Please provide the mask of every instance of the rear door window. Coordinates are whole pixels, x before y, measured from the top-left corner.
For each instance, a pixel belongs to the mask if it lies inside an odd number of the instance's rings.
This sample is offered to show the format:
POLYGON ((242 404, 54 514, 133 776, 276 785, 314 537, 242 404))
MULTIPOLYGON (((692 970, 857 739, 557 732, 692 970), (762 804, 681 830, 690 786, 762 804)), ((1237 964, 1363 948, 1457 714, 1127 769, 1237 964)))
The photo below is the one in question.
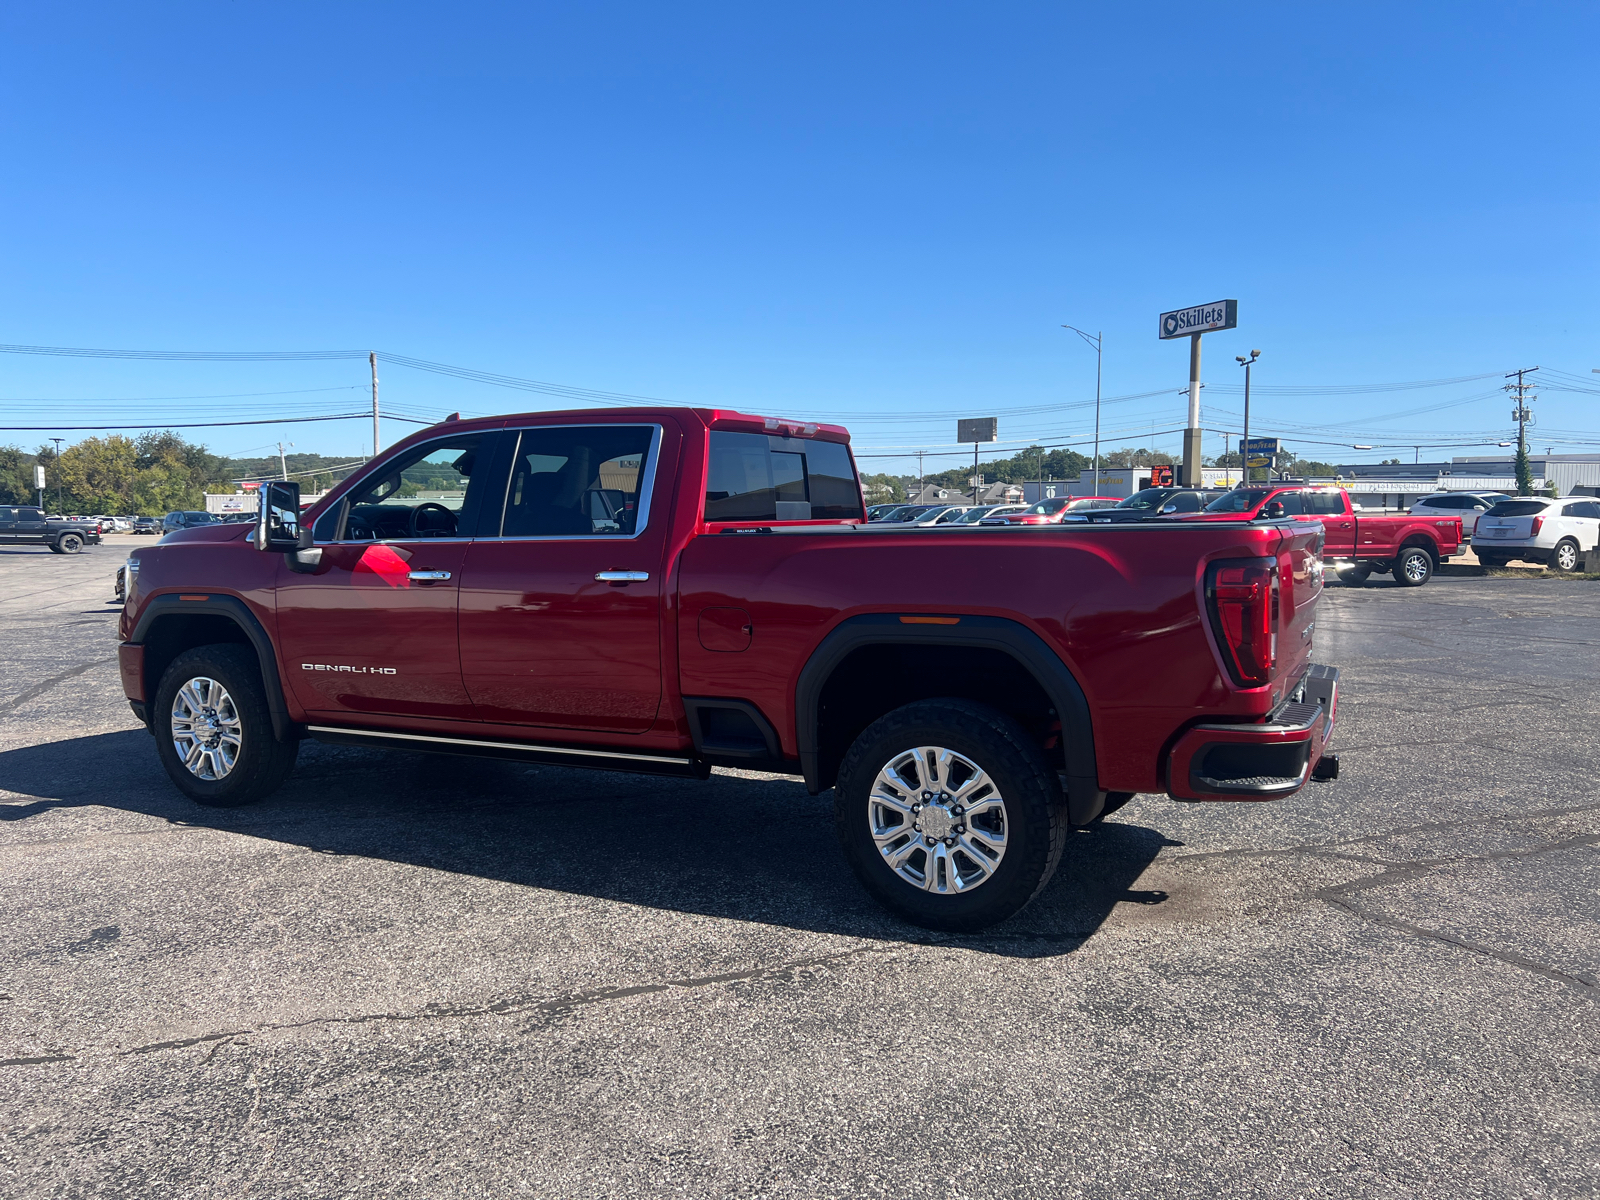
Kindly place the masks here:
MULTIPOLYGON (((740 432, 713 430, 710 434, 705 513, 707 522, 841 520, 862 518, 861 498, 848 448, 843 443, 740 432)), ((891 514, 895 520, 908 520, 911 514, 891 514)))
POLYGON ((643 530, 648 515, 644 492, 655 426, 598 425, 526 429, 521 433, 508 484, 501 536, 630 536, 643 530))
POLYGON ((1304 495, 1305 510, 1308 515, 1327 516, 1342 515, 1346 512, 1343 494, 1331 492, 1312 492, 1304 495))

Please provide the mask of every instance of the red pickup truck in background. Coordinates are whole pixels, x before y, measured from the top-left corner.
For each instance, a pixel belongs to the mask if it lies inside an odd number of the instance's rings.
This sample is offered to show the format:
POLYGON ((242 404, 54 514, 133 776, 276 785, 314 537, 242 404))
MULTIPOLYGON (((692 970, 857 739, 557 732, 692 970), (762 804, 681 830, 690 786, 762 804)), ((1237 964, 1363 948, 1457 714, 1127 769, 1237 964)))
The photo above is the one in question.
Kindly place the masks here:
POLYGON ((1214 500, 1195 519, 1214 520, 1276 518, 1318 519, 1326 532, 1322 558, 1346 583, 1363 584, 1372 573, 1391 573, 1401 586, 1420 586, 1429 581, 1439 563, 1460 552, 1463 531, 1459 517, 1402 513, 1391 515, 1356 513, 1344 489, 1277 485, 1265 487, 1240 487, 1214 500))
MULTIPOLYGON (((846 430, 722 411, 660 408, 534 414, 442 423, 415 434, 354 473, 302 518, 295 484, 265 483, 259 523, 185 529, 132 554, 119 653, 124 690, 177 787, 200 804, 237 805, 265 797, 289 775, 302 739, 705 778, 715 764, 799 775, 812 795, 832 787, 837 834, 859 879, 888 908, 930 928, 977 929, 1013 914, 1055 871, 1071 826, 1091 823, 1142 791, 1185 800, 1270 800, 1338 772, 1325 747, 1335 724, 1338 672, 1310 658, 1324 533, 1316 524, 1251 514, 1241 519, 1064 526, 883 528, 867 524, 846 430)), ((797 796, 792 821, 824 819, 797 796)))

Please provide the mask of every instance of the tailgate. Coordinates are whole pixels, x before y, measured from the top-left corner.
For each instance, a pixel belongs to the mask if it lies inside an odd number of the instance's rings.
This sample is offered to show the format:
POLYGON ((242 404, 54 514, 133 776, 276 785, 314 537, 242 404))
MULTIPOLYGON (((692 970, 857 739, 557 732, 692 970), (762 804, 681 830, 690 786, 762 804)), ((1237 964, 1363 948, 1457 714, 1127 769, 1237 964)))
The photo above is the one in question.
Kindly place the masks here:
POLYGON ((1297 521, 1286 533, 1277 551, 1279 587, 1279 614, 1276 666, 1272 685, 1297 681, 1305 672, 1311 661, 1316 610, 1323 588, 1322 548, 1325 532, 1320 523, 1297 521))

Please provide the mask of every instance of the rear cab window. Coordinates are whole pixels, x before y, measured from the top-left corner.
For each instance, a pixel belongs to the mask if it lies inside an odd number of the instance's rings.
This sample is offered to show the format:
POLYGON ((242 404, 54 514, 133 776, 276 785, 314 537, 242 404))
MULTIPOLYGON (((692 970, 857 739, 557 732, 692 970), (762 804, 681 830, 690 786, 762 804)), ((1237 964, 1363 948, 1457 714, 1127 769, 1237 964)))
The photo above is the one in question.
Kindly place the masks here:
POLYGON ((709 523, 844 521, 863 519, 861 495, 847 444, 812 438, 712 429, 710 433, 704 519, 709 523))

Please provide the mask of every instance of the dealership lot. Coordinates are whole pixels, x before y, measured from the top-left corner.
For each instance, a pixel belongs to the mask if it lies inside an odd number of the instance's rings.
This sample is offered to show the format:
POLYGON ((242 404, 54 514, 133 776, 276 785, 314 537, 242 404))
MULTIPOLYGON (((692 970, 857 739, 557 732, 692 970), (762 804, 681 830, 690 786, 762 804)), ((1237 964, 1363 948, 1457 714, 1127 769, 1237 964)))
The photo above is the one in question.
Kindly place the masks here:
POLYGON ((830 802, 790 779, 721 773, 705 784, 308 745, 288 786, 259 807, 206 811, 177 795, 119 693, 110 578, 132 536, 71 556, 0 550, 0 1192, 8 1196, 1267 1196, 1593 1196, 1600 1157, 1600 786, 1600 590, 1588 582, 1440 575, 1422 589, 1329 587, 1317 625, 1318 660, 1342 666, 1341 779, 1278 804, 1192 806, 1144 796, 1074 842, 1045 895, 989 935, 943 938, 894 922, 861 892, 834 847, 830 802))

